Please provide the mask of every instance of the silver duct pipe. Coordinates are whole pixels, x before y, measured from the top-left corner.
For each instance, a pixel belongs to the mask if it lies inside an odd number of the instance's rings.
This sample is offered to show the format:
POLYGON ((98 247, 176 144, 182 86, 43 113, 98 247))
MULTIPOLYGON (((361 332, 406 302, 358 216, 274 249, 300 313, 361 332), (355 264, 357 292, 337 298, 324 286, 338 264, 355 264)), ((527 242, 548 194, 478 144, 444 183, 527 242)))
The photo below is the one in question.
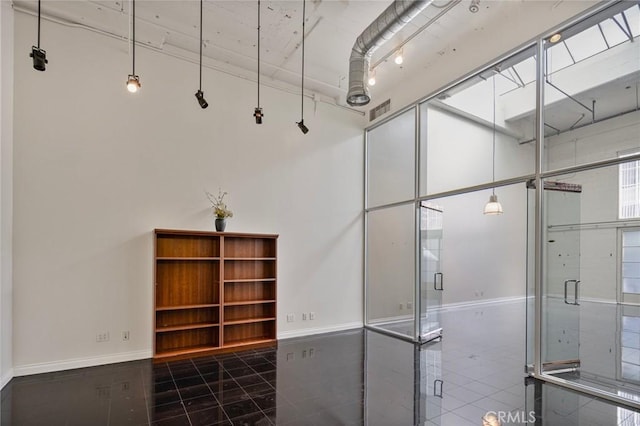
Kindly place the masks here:
POLYGON ((352 106, 363 106, 369 103, 370 99, 367 86, 368 74, 371 56, 377 48, 381 46, 428 6, 434 0, 395 0, 392 4, 367 27, 355 41, 350 58, 349 69, 349 90, 347 96, 347 103, 352 106))

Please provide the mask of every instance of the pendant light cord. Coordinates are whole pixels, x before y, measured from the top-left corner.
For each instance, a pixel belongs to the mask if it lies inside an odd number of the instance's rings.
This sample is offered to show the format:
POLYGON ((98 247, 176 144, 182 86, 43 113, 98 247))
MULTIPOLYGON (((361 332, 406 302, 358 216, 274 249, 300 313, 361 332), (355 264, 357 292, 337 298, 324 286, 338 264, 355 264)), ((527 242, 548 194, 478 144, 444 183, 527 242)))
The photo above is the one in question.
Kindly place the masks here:
MULTIPOLYGON (((496 75, 495 73, 492 79, 493 85, 493 135, 492 148, 493 146, 492 153, 492 182, 495 182, 495 169, 496 137, 496 90, 495 85, 496 75)), ((492 191, 495 196, 495 186, 492 191)))
POLYGON ((257 72, 257 105, 260 109, 260 41, 261 25, 260 18, 261 4, 260 0, 258 0, 258 25, 257 29, 258 33, 258 40, 257 44, 258 50, 257 59, 258 57, 257 72))
POLYGON ((132 0, 132 73, 135 77, 135 0, 132 0))
POLYGON ((199 70, 199 89, 201 92, 202 86, 202 56, 203 34, 203 0, 200 0, 200 33, 199 56, 200 65, 199 70))
POLYGON ((302 65, 301 88, 301 120, 305 119, 304 118, 304 73, 305 51, 305 22, 306 6, 306 2, 307 1, 303 0, 303 11, 302 34, 302 65))
POLYGON ((39 50, 40 48, 40 43, 41 23, 41 0, 38 0, 38 15, 37 40, 37 46, 39 50))

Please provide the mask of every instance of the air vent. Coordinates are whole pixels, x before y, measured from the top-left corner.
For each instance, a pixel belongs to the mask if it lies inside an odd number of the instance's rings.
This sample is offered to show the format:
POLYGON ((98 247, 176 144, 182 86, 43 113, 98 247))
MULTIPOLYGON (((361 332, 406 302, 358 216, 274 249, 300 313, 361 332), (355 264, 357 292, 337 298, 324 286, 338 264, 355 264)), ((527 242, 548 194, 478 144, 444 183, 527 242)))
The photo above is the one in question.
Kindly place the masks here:
POLYGON ((374 108, 370 110, 370 121, 372 121, 381 116, 389 111, 390 111, 390 99, 387 99, 387 100, 383 102, 374 108))

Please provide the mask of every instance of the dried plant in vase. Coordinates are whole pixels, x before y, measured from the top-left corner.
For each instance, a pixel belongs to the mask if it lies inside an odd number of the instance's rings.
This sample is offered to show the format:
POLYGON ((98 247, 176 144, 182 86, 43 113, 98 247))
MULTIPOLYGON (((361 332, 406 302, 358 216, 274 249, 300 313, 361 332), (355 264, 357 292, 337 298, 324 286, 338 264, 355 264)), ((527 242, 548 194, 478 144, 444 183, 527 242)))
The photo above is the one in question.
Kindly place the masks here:
POLYGON ((233 217, 233 212, 229 209, 224 200, 224 197, 229 194, 219 189, 219 192, 217 196, 205 191, 208 198, 212 205, 213 213, 215 218, 215 222, 216 230, 220 232, 224 231, 226 226, 226 218, 233 217))

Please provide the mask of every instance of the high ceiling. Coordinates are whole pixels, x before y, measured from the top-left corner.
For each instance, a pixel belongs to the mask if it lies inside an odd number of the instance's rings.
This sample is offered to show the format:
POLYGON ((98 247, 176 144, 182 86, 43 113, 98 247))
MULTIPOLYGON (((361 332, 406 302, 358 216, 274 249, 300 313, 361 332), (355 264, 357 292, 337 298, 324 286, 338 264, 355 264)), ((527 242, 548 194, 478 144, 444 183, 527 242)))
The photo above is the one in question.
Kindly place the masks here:
MULTIPOLYGON (((470 12, 471 1, 436 0, 400 32, 374 53, 371 64, 376 66, 377 85, 371 91, 381 93, 396 85, 411 72, 420 73, 448 49, 455 48, 455 42, 499 18, 509 8, 517 7, 519 2, 480 0, 477 13, 470 12), (402 68, 394 63, 392 55, 402 44, 407 59, 402 68)), ((355 38, 390 4, 392 0, 306 0, 305 87, 307 92, 344 104, 348 85, 348 60, 355 38)), ((205 66, 253 80, 257 74, 257 50, 258 0, 203 0, 203 53, 205 66)), ((301 73, 302 1, 279 1, 261 0, 261 73, 262 83, 292 91, 299 90, 301 73)), ((136 41, 154 50, 194 61, 198 60, 200 3, 196 0, 136 0, 136 41)), ((119 38, 126 44, 131 30, 130 20, 131 0, 105 1, 70 1, 42 0, 42 16, 68 25, 81 26, 119 38)), ((14 1, 16 9, 33 13, 37 10, 37 1, 14 1)), ((144 74, 144 63, 137 62, 136 72, 144 74)), ((42 47, 47 51, 46 33, 43 33, 42 47)))

